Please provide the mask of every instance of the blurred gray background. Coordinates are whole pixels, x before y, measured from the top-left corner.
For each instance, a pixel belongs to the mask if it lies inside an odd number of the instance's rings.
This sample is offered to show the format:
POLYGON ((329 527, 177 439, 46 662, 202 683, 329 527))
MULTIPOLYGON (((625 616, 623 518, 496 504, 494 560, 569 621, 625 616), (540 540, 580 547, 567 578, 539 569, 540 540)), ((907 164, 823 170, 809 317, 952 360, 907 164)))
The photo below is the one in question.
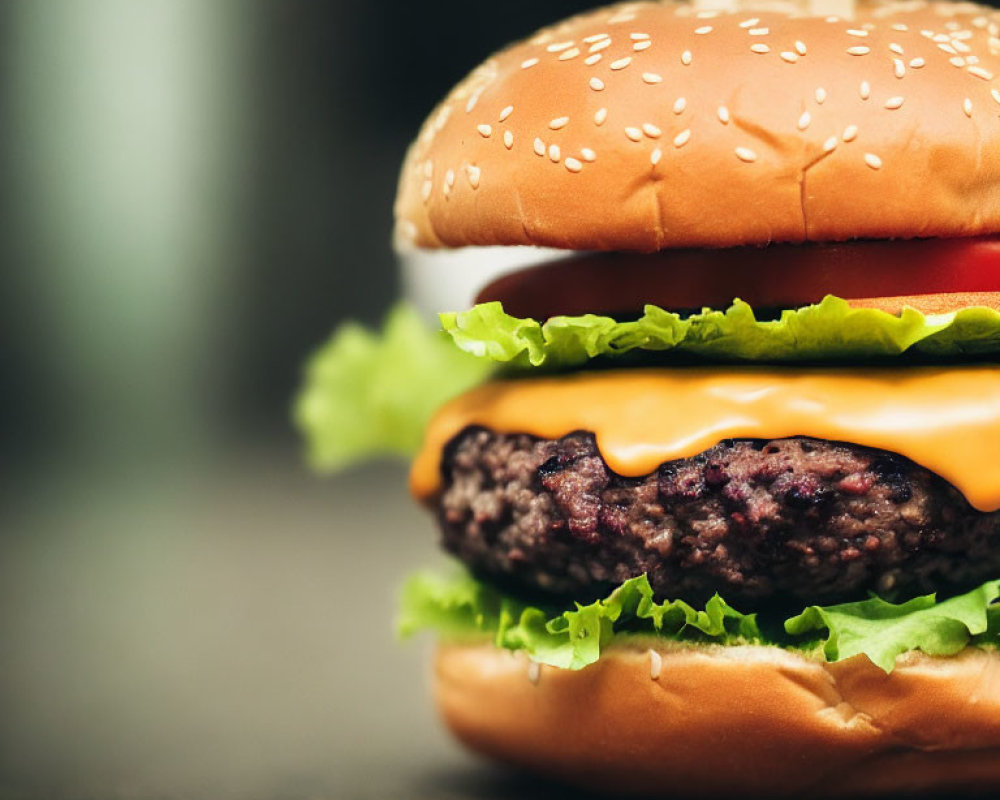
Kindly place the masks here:
POLYGON ((468 70, 500 44, 593 3, 508 1, 501 7, 465 2, 205 2, 201 0, 8 0, 0 5, 0 751, 0 797, 497 797, 543 791, 483 767, 453 746, 437 725, 424 691, 426 643, 399 646, 393 638, 394 591, 408 569, 437 560, 432 522, 405 497, 405 466, 378 464, 327 480, 306 472, 288 412, 304 357, 346 316, 377 322, 398 292, 389 239, 395 179, 405 146, 434 102, 468 70))

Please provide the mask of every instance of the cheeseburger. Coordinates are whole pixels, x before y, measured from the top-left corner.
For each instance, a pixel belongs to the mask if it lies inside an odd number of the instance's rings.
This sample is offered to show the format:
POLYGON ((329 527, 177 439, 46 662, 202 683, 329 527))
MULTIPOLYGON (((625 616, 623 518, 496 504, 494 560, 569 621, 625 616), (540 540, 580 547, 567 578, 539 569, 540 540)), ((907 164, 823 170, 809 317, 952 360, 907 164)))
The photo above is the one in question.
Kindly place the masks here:
POLYGON ((434 690, 446 723, 471 749, 571 784, 624 794, 812 796, 1000 788, 1000 316, 1000 15, 985 6, 944 2, 860 2, 831 9, 787 3, 704 5, 648 2, 612 6, 574 17, 492 57, 454 89, 427 121, 404 163, 396 209, 396 240, 405 260, 423 270, 459 258, 498 259, 498 269, 471 267, 477 303, 440 316, 452 348, 494 368, 490 380, 450 400, 432 417, 411 472, 411 490, 438 517, 444 548, 464 565, 453 577, 416 576, 405 589, 402 627, 439 631, 434 690))

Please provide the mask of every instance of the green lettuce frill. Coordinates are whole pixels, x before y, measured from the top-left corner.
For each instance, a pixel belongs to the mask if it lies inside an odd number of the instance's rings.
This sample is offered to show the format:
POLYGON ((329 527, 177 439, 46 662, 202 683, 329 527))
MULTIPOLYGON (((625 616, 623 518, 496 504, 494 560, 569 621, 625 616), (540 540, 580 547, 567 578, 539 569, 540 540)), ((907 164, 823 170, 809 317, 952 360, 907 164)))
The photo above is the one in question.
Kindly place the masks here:
POLYGON ((1000 580, 991 581, 968 593, 940 601, 933 594, 896 605, 873 596, 869 600, 825 607, 812 606, 788 620, 762 621, 757 614, 742 614, 716 594, 701 610, 681 601, 656 602, 645 575, 626 581, 604 599, 568 610, 546 609, 520 603, 461 572, 449 578, 423 573, 411 577, 403 591, 399 629, 404 637, 426 628, 452 639, 491 638, 498 648, 524 651, 536 662, 566 669, 580 669, 599 660, 602 650, 619 637, 654 636, 673 641, 725 644, 755 643, 811 651, 833 663, 862 653, 887 673, 893 670, 897 655, 917 649, 934 656, 951 656, 968 646, 992 647, 1000 643, 1000 580))
POLYGON ((909 308, 897 316, 875 309, 852 309, 845 300, 829 295, 818 304, 783 311, 777 320, 757 321, 753 308, 738 299, 725 311, 707 309, 687 318, 648 304, 639 320, 623 321, 595 314, 554 317, 544 322, 507 315, 499 302, 480 304, 465 312, 440 314, 441 324, 460 349, 477 357, 518 367, 545 367, 555 369, 579 366, 596 357, 618 357, 639 351, 678 354, 722 361, 747 361, 790 362, 884 358, 910 353, 932 358, 1000 353, 1000 311, 984 308, 969 308, 942 315, 926 315, 909 308))
POLYGON ((425 426, 433 412, 448 399, 482 382, 494 366, 473 358, 454 347, 446 335, 429 327, 410 306, 399 305, 390 313, 382 331, 376 334, 353 322, 342 325, 327 342, 313 354, 306 366, 305 379, 293 409, 294 421, 306 441, 311 465, 316 469, 333 470, 380 455, 410 456, 418 450, 425 426))

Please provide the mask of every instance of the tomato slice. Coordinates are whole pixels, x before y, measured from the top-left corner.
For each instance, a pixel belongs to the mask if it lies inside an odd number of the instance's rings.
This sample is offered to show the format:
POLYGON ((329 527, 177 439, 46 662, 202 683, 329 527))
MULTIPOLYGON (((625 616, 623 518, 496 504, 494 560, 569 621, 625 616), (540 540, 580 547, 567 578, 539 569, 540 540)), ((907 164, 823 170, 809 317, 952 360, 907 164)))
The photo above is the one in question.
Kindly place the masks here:
POLYGON ((726 308, 737 296, 758 309, 794 308, 820 301, 828 293, 847 299, 864 298, 861 304, 880 305, 872 299, 955 294, 984 297, 1000 292, 1000 235, 973 238, 867 241, 704 250, 669 250, 652 254, 608 253, 582 254, 518 271, 495 280, 480 292, 476 301, 502 300, 506 311, 516 316, 543 319, 560 314, 575 315, 586 313, 627 314, 639 312, 646 303, 674 310, 699 310, 704 307, 726 308))

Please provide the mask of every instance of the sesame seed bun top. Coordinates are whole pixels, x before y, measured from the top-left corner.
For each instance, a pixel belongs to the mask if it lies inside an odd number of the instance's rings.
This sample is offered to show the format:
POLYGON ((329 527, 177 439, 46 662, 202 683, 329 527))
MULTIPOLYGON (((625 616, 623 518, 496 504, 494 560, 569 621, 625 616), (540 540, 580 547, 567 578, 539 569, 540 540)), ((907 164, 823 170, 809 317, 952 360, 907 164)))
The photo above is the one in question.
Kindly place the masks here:
POLYGON ((547 29, 489 59, 456 87, 428 119, 404 162, 396 208, 396 236, 399 247, 439 248, 472 245, 540 245, 571 249, 655 251, 662 248, 929 236, 967 236, 1000 231, 1000 50, 1000 13, 968 2, 861 2, 852 19, 802 15, 774 4, 744 4, 739 11, 700 11, 688 3, 628 3, 586 13, 547 29))

